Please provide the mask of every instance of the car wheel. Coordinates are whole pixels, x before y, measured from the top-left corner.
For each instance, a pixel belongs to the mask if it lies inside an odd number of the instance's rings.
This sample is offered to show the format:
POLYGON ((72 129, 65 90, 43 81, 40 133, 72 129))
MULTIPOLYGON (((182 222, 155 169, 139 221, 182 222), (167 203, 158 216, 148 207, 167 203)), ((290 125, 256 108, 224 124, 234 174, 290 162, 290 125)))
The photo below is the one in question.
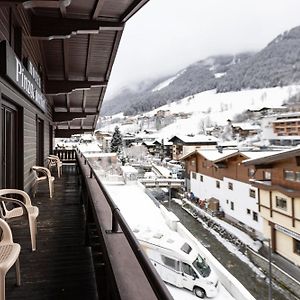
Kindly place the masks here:
POLYGON ((205 298, 205 290, 199 287, 194 287, 194 294, 198 297, 202 299, 205 298))

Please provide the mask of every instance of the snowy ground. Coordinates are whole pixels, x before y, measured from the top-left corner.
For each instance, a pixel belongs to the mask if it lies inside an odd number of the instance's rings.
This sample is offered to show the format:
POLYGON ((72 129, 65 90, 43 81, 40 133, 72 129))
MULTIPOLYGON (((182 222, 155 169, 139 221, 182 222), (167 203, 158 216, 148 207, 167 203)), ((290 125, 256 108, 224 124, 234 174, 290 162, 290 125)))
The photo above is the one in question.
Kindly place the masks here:
MULTIPOLYGON (((169 284, 166 284, 168 288, 175 300, 194 300, 199 299, 199 298, 195 296, 192 292, 184 289, 178 288, 169 284)), ((215 300, 230 300, 234 299, 222 285, 221 285, 219 293, 216 297, 212 298, 215 300)))
MULTIPOLYGON (((153 230, 156 229, 163 232, 170 230, 165 221, 160 211, 149 197, 144 193, 143 189, 135 184, 130 184, 126 185, 107 185, 105 186, 114 201, 117 205, 131 228, 132 229, 142 226, 145 227, 149 227, 153 230)), ((198 299, 193 293, 187 290, 177 288, 168 284, 167 286, 175 300, 181 300, 198 299)), ((230 300, 234 299, 222 285, 220 285, 220 290, 218 296, 213 299, 219 300, 230 300)))

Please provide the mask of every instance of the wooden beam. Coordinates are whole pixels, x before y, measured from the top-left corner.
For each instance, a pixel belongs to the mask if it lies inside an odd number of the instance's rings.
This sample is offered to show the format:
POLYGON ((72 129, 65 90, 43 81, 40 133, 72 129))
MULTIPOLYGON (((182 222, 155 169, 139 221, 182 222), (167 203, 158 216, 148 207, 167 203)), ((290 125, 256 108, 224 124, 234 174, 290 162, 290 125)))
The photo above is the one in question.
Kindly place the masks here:
POLYGON ((55 129, 55 137, 60 138, 64 138, 71 137, 71 135, 78 134, 83 134, 87 132, 92 132, 95 130, 92 128, 88 129, 55 129))
POLYGON ((85 70, 85 74, 86 80, 88 80, 89 74, 89 67, 90 63, 91 55, 93 40, 93 35, 89 35, 88 42, 88 47, 86 61, 85 70))
POLYGON ((22 4, 25 9, 42 8, 55 8, 66 7, 70 5, 71 4, 71 0, 30 0, 32 1, 26 0, 0 0, 0 6, 14 6, 22 4))
POLYGON ((97 34, 101 31, 107 30, 118 31, 122 31, 124 28, 124 23, 120 22, 99 21, 95 20, 78 19, 66 18, 44 17, 33 15, 31 18, 31 37, 48 40, 55 39, 64 39, 69 38, 73 35, 80 34, 97 34))
POLYGON ((106 87, 107 85, 107 81, 80 81, 60 80, 49 80, 45 82, 45 89, 44 93, 47 95, 54 95, 67 94, 72 92, 76 90, 80 90, 89 89, 92 87, 106 87))
POLYGON ((141 8, 150 0, 136 0, 132 2, 132 3, 128 8, 123 14, 120 19, 123 22, 125 22, 130 18, 141 8))
MULTIPOLYGON (((55 112, 53 115, 53 122, 62 122, 71 121, 75 119, 79 119, 86 118, 87 115, 91 115, 89 114, 90 113, 78 112, 55 112)), ((91 113, 92 116, 98 113, 91 113)))
POLYGON ((70 112, 70 95, 68 94, 66 94, 66 103, 67 111, 70 112))
POLYGON ((63 45, 63 52, 64 68, 64 76, 67 81, 69 78, 69 45, 68 40, 64 40, 62 41, 63 45))
POLYGON ((82 109, 83 112, 85 112, 86 104, 86 97, 87 99, 86 95, 86 91, 84 89, 83 94, 82 109))
POLYGON ((105 2, 105 0, 98 0, 96 3, 93 13, 91 17, 91 18, 95 20, 96 19, 98 18, 101 10, 105 2))

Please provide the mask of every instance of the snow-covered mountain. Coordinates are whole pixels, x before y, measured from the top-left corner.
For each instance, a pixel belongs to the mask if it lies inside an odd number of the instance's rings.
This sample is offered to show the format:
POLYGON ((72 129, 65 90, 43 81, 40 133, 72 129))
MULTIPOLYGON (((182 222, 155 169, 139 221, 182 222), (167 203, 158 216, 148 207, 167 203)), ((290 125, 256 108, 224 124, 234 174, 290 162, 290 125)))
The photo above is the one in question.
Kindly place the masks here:
POLYGON ((153 82, 141 83, 137 85, 143 87, 134 91, 128 89, 120 93, 117 97, 104 103, 101 111, 101 115, 111 115, 119 112, 123 112, 127 115, 135 115, 142 112, 146 112, 163 105, 205 91, 215 89, 218 93, 223 92, 238 91, 246 89, 255 89, 289 85, 294 84, 300 84, 300 26, 279 35, 263 49, 257 53, 244 53, 236 55, 225 55, 210 57, 193 64, 187 67, 175 74, 170 75, 169 78, 159 78, 153 82))
POLYGON ((154 117, 158 111, 164 111, 167 113, 165 119, 172 118, 172 122, 166 126, 160 126, 157 136, 161 137, 169 138, 176 134, 186 135, 187 134, 197 134, 205 127, 209 127, 215 124, 221 125, 225 125, 228 119, 233 119, 235 115, 241 113, 247 109, 257 110, 264 107, 277 108, 279 107, 290 98, 300 92, 300 85, 290 85, 292 86, 257 89, 228 92, 226 93, 218 93, 214 90, 205 91, 159 107, 144 114, 131 117, 131 122, 124 122, 124 117, 118 114, 119 123, 109 123, 102 122, 100 128, 105 131, 113 131, 116 124, 120 127, 121 132, 125 133, 129 132, 134 133, 140 131, 157 129, 157 124, 154 117), (174 119, 174 114, 180 115, 180 113, 188 114, 188 117, 178 117, 174 119), (153 119, 152 123, 144 120, 153 119))

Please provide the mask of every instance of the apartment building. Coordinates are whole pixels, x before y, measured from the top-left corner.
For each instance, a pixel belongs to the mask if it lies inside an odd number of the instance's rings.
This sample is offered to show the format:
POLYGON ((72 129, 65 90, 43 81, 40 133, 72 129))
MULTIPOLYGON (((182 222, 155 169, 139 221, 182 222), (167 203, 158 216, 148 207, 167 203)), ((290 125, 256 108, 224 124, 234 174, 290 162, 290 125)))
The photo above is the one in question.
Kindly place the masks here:
POLYGON ((299 136, 300 134, 300 113, 298 112, 290 112, 292 113, 281 114, 281 115, 277 117, 277 119, 273 121, 273 127, 274 133, 278 135, 279 136, 299 136))
POLYGON ((251 159, 244 162, 245 167, 255 168, 255 179, 251 179, 252 186, 258 190, 258 204, 259 212, 263 220, 263 232, 264 236, 271 239, 273 251, 279 254, 300 266, 300 147, 295 148, 275 154, 255 159, 251 159))

